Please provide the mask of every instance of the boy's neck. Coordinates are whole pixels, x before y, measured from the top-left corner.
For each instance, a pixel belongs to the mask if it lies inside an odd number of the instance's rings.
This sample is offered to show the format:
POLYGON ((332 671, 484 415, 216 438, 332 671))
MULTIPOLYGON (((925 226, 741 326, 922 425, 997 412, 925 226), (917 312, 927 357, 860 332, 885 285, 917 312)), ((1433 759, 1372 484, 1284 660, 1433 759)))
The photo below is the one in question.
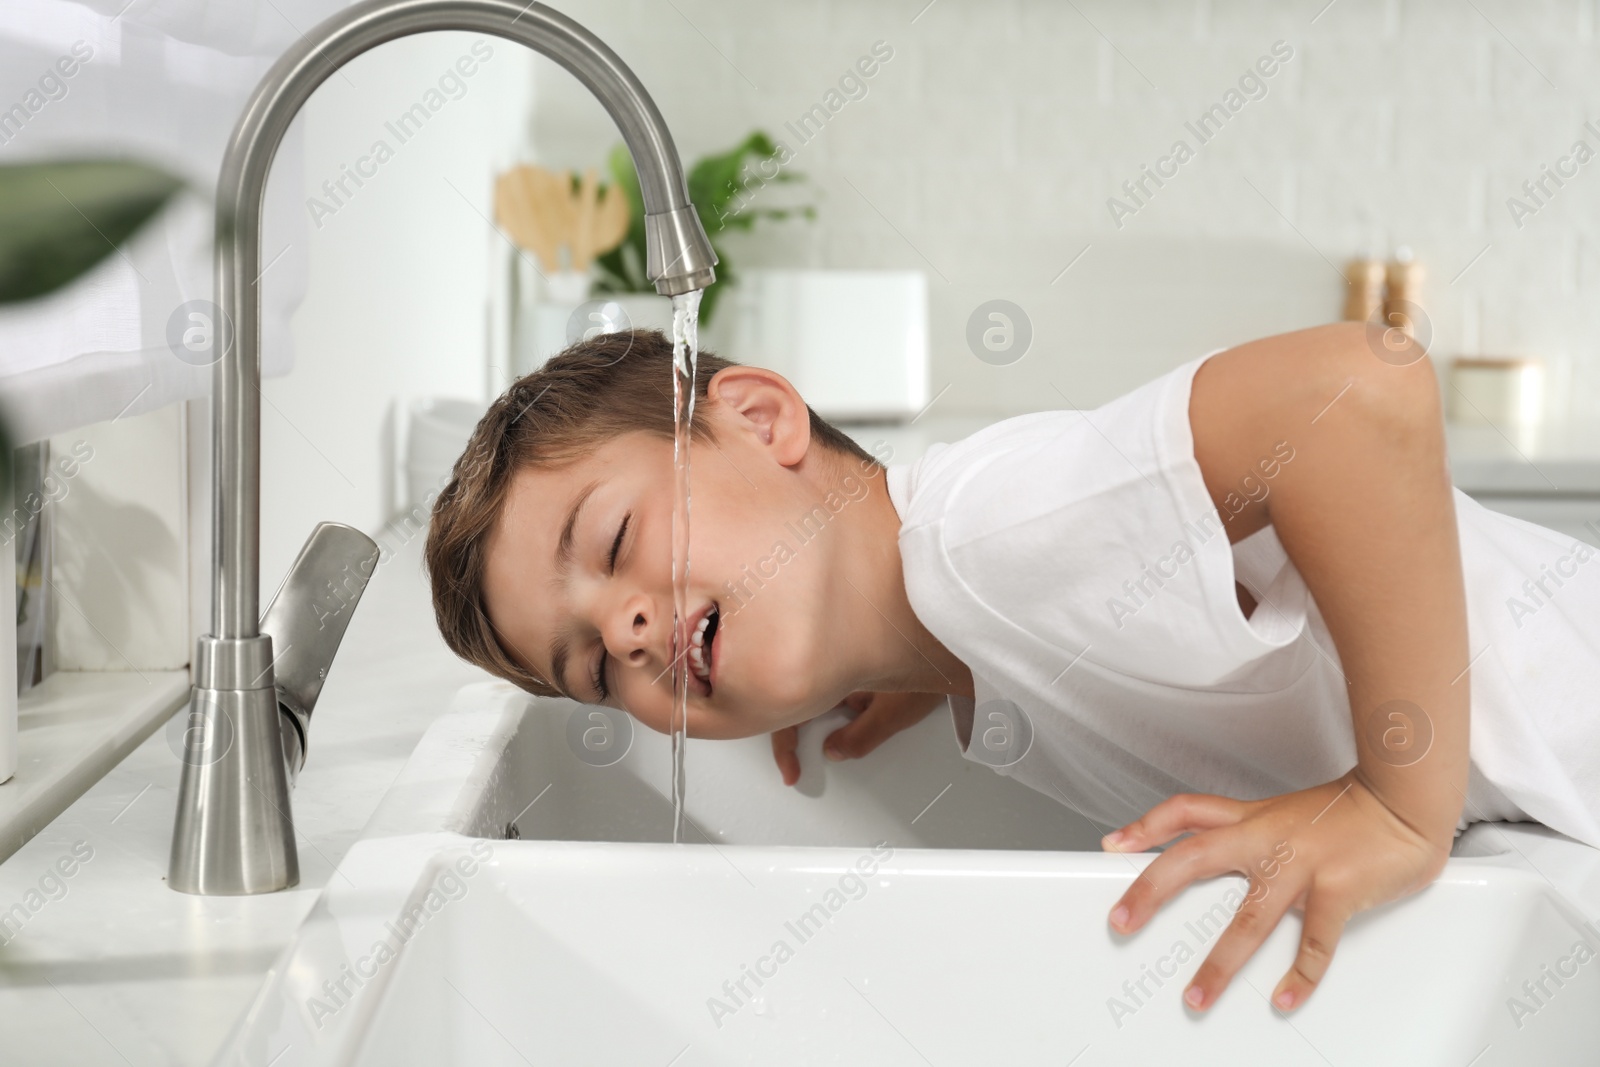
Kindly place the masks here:
POLYGON ((909 603, 898 540, 902 522, 888 491, 886 469, 871 468, 862 476, 869 490, 859 506, 846 509, 838 572, 842 580, 835 603, 848 605, 857 678, 852 690, 926 692, 974 697, 971 671, 922 624, 909 603))

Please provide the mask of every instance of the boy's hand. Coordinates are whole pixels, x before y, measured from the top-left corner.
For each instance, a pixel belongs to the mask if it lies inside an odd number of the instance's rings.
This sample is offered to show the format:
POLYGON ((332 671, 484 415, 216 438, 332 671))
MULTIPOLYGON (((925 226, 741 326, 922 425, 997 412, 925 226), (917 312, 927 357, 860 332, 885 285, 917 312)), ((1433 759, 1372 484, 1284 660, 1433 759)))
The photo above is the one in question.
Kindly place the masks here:
MULTIPOLYGON (((830 734, 824 742, 824 752, 830 759, 839 760, 864 756, 876 749, 887 738, 918 723, 947 698, 941 694, 894 692, 853 692, 841 702, 858 713, 853 720, 830 734)), ((772 733, 773 752, 785 785, 793 785, 799 780, 801 772, 797 753, 799 726, 790 726, 772 733)))
POLYGON ((1249 879, 1249 892, 1184 993, 1185 1003, 1198 1010, 1210 1007, 1291 906, 1305 913, 1297 960, 1272 993, 1272 1006, 1285 1012, 1303 1003, 1323 978, 1346 921, 1355 913, 1418 891, 1438 877, 1449 854, 1450 840, 1430 840, 1398 817, 1353 771, 1323 786, 1250 803, 1213 795, 1179 794, 1152 808, 1143 818, 1102 839, 1107 851, 1139 852, 1192 832, 1153 861, 1111 910, 1111 927, 1123 933, 1135 932, 1165 903, 1193 881, 1239 871, 1249 879))

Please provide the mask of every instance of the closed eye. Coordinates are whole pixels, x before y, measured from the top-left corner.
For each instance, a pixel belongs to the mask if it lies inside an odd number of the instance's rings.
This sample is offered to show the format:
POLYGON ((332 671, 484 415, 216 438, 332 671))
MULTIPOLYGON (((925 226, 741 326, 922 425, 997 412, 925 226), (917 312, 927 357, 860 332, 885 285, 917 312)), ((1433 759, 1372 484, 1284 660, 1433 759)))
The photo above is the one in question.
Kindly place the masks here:
POLYGON ((608 573, 614 573, 617 560, 622 542, 631 519, 631 513, 628 513, 620 523, 608 556, 608 573))
POLYGON ((603 702, 608 699, 610 695, 605 676, 605 670, 608 658, 603 646, 600 655, 597 659, 593 676, 591 680, 595 691, 599 696, 599 702, 603 702))
MULTIPOLYGON (((602 642, 600 655, 597 659, 592 678, 593 686, 602 703, 609 698, 610 694, 606 679, 606 668, 608 657, 602 642)), ((608 554, 607 565, 608 574, 614 573, 621 546, 631 519, 631 512, 623 517, 608 554)))

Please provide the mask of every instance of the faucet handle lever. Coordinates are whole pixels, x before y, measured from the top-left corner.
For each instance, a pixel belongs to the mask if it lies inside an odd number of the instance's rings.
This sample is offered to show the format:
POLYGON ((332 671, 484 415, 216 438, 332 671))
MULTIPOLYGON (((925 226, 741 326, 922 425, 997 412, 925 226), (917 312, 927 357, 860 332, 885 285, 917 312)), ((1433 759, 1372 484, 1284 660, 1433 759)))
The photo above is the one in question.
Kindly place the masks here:
POLYGON ((343 524, 323 521, 312 531, 259 624, 260 632, 271 637, 274 656, 273 670, 279 706, 287 721, 279 724, 291 782, 304 762, 310 718, 329 669, 359 601, 379 561, 379 546, 359 529, 343 524))

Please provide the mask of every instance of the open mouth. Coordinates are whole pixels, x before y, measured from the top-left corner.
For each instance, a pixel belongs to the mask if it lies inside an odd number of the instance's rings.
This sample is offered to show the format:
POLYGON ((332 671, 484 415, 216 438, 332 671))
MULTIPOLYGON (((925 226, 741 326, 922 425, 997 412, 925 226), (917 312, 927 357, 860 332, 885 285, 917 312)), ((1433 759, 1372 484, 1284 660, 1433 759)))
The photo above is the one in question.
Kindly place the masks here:
POLYGON ((709 694, 715 659, 715 639, 720 619, 718 606, 713 602, 690 636, 690 646, 687 658, 692 673, 705 684, 709 694))

